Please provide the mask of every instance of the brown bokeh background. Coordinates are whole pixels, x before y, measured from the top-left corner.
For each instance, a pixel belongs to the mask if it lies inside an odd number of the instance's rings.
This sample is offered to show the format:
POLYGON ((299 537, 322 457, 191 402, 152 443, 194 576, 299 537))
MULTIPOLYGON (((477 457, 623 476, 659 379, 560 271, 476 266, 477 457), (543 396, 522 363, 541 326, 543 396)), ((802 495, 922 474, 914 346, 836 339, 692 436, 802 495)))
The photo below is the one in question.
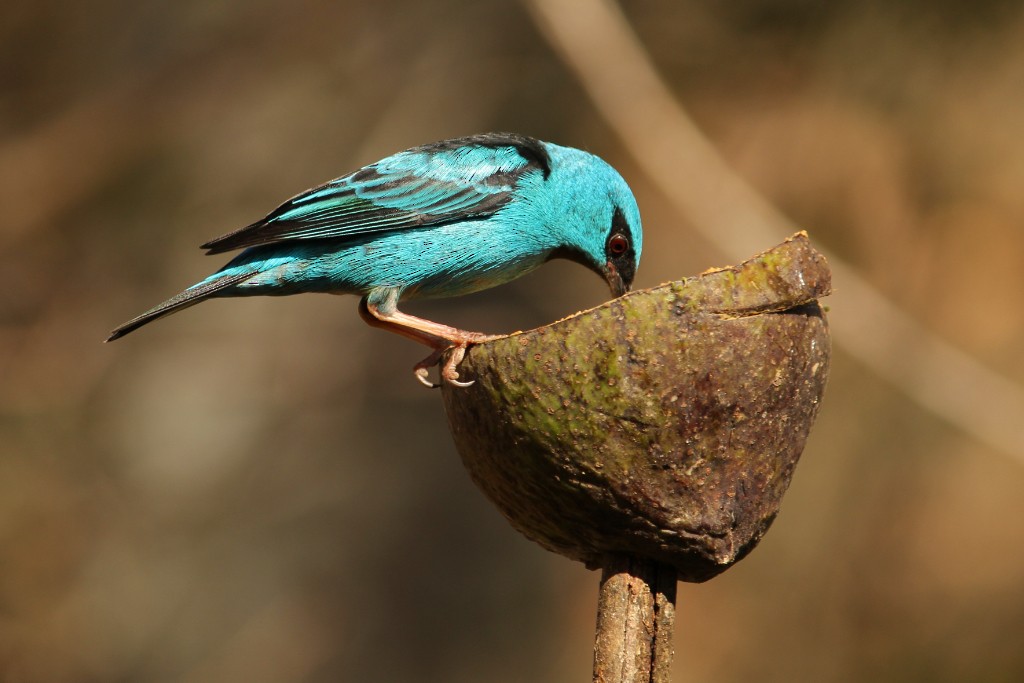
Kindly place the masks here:
MULTIPOLYGON (((520 538, 470 484, 450 443, 438 394, 415 385, 409 370, 424 350, 360 323, 353 298, 315 296, 211 302, 106 346, 100 342, 112 327, 209 273, 222 259, 203 257, 196 244, 253 220, 305 188, 411 145, 486 130, 514 130, 597 152, 621 170, 636 192, 645 220, 645 256, 637 284, 646 287, 724 263, 646 179, 519 3, 462 0, 363 2, 40 0, 0 8, 0 515, 0 680, 15 682, 568 681, 588 678, 597 576, 520 538)), ((739 174, 912 315, 1013 382, 1024 383, 1024 10, 1017 2, 663 1, 625 3, 624 11, 676 95, 739 174)), ((829 393, 780 517, 758 550, 709 584, 680 586, 674 679, 681 681, 1020 681, 1024 675, 1024 463, 984 447, 913 403, 837 349, 829 393)), ((413 306, 415 313, 495 333, 541 324, 606 298, 603 283, 571 263, 554 263, 514 284, 464 299, 413 306)))

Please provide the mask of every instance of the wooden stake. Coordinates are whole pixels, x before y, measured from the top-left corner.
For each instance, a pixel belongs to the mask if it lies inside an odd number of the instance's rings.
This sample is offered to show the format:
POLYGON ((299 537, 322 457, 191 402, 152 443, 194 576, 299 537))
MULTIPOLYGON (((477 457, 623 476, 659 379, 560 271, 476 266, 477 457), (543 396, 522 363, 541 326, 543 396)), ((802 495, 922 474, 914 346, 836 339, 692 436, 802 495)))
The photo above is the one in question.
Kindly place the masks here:
POLYGON ((595 643, 593 683, 669 683, 677 577, 676 569, 653 561, 623 556, 611 556, 604 564, 600 587, 595 643))

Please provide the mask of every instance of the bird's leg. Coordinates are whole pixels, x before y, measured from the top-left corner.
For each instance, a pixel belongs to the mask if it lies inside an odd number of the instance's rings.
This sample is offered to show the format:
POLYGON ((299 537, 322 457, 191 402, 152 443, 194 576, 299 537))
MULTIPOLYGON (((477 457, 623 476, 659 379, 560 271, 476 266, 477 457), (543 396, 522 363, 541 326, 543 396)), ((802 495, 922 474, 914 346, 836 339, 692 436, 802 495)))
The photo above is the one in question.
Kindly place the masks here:
POLYGON ((500 337, 455 328, 404 313, 397 309, 397 290, 391 289, 382 297, 376 297, 372 294, 362 298, 359 307, 360 315, 369 325, 387 330, 433 348, 434 352, 414 366, 414 374, 420 382, 429 387, 438 387, 427 379, 428 369, 439 361, 445 351, 450 347, 454 349, 440 372, 442 379, 456 386, 465 387, 474 383, 458 381, 457 365, 462 360, 469 345, 489 341, 500 337))

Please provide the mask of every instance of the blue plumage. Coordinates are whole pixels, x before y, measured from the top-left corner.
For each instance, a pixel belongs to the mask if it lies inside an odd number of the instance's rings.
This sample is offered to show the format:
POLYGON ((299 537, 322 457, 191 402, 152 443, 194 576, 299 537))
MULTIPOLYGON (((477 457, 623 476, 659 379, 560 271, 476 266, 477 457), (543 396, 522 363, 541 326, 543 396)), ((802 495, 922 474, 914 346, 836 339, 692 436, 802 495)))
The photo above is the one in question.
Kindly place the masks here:
POLYGON ((409 316, 397 310, 401 300, 455 296, 480 290, 513 280, 554 257, 572 258, 604 276, 616 296, 628 290, 639 261, 642 239, 639 211, 628 186, 616 171, 595 155, 518 135, 494 133, 444 141, 406 150, 292 198, 262 220, 202 245, 210 255, 244 248, 232 261, 208 278, 114 330, 109 342, 151 321, 211 297, 292 294, 304 292, 356 293, 363 297, 360 309, 366 321, 433 347, 436 352, 415 368, 422 381, 426 370, 450 346, 457 347, 442 372, 445 380, 458 384, 455 366, 469 344, 490 338, 409 316))

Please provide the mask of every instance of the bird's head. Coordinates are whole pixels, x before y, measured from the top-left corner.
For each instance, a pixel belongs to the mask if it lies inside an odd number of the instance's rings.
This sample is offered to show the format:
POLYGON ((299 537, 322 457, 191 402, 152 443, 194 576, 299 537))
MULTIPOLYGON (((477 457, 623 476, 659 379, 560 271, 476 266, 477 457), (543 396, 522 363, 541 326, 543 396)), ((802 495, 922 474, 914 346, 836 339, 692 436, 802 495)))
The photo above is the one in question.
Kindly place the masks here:
POLYGON ((600 275, 607 282, 614 297, 621 296, 630 290, 640 260, 642 244, 642 229, 638 206, 630 189, 618 172, 600 158, 583 151, 545 143, 551 158, 551 173, 545 181, 548 187, 545 193, 551 205, 547 211, 549 224, 560 244, 551 254, 551 258, 567 258, 582 264, 600 275))

